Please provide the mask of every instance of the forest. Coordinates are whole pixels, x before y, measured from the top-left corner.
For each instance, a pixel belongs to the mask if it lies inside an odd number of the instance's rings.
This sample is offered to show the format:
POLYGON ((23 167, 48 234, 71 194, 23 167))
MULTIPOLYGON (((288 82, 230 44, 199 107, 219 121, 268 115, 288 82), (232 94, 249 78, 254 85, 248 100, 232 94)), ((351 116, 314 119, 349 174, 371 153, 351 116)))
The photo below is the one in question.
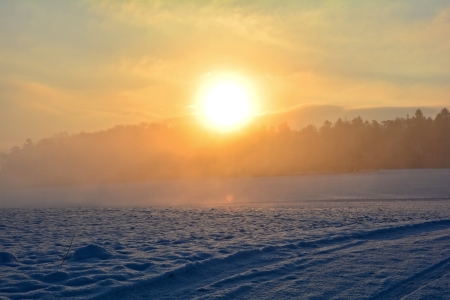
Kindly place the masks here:
POLYGON ((7 153, 0 153, 0 188, 10 188, 140 181, 159 179, 199 178, 216 177, 245 177, 295 175, 330 172, 353 172, 386 169, 429 168, 450 168, 450 113, 445 107, 434 117, 425 117, 419 108, 414 115, 380 122, 363 120, 359 117, 349 120, 338 119, 334 124, 326 120, 320 128, 310 125, 299 130, 293 130, 286 123, 280 124, 277 128, 251 125, 244 129, 233 133, 217 133, 192 124, 159 124, 119 125, 107 130, 88 133, 84 132, 72 135, 62 133, 34 142, 28 138, 21 147, 15 146, 7 153))

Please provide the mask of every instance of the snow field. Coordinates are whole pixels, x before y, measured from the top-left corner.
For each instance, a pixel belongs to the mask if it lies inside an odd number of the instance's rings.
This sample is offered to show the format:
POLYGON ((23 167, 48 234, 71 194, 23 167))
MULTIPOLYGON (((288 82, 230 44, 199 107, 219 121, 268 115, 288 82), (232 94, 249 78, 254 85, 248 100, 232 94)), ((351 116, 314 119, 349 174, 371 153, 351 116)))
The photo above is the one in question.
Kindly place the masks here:
POLYGON ((0 209, 0 298, 11 299, 90 299, 290 299, 294 298, 311 299, 424 299, 431 298, 444 299, 450 292, 448 283, 450 268, 450 200, 346 201, 313 201, 282 206, 250 205, 155 208, 98 208, 34 209, 0 209), (75 236, 68 259, 61 265, 75 231, 75 236))

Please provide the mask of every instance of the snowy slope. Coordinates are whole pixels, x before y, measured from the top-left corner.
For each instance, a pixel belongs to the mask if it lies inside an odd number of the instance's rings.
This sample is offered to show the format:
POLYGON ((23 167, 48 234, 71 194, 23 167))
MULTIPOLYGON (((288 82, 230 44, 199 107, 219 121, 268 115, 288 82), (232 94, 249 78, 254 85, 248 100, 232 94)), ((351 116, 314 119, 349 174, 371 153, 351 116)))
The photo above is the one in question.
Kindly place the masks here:
POLYGON ((0 238, 3 253, 8 253, 17 259, 1 261, 0 295, 12 299, 35 298, 45 299, 67 297, 82 299, 97 296, 102 299, 177 298, 213 298, 224 299, 291 298, 300 295, 304 298, 387 298, 425 293, 443 295, 449 291, 446 279, 450 271, 450 203, 446 201, 398 201, 391 203, 323 203, 318 207, 251 208, 153 209, 54 209, 34 210, 14 209, 2 211, 0 238), (60 265, 71 239, 72 232, 76 232, 71 253, 64 265, 60 265))
MULTIPOLYGON (((0 210, 0 299, 280 299, 450 299, 450 201, 445 198, 436 200, 436 193, 445 196, 447 185, 434 185, 428 197, 419 175, 416 183, 422 192, 421 199, 403 192, 404 199, 360 199, 284 202, 258 205, 254 203, 163 207, 117 208, 64 208, 40 209, 9 208, 0 210), (74 233, 75 237, 67 260, 61 265, 74 233)), ((292 178, 285 178, 285 185, 292 184, 292 178)), ((396 193, 386 188, 385 193, 396 193)), ((300 193, 294 186, 291 190, 300 193)))

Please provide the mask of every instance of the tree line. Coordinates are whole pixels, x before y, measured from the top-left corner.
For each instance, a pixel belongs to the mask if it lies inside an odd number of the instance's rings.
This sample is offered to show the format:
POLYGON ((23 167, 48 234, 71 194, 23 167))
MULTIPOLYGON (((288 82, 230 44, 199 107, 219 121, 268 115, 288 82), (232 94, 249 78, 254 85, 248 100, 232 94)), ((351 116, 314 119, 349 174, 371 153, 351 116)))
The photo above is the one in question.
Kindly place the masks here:
POLYGON ((328 121, 318 128, 312 125, 296 130, 291 129, 285 122, 276 128, 254 125, 237 132, 219 134, 192 124, 180 124, 176 125, 158 124, 120 125, 110 129, 91 133, 59 134, 34 143, 28 138, 22 147, 13 147, 10 152, 0 154, 0 184, 3 188, 121 182, 163 179, 221 177, 273 176, 327 172, 352 172, 366 170, 414 168, 450 168, 450 113, 445 107, 433 118, 425 117, 419 108, 413 116, 380 122, 364 120, 360 117, 349 120, 338 119, 334 124, 328 121))

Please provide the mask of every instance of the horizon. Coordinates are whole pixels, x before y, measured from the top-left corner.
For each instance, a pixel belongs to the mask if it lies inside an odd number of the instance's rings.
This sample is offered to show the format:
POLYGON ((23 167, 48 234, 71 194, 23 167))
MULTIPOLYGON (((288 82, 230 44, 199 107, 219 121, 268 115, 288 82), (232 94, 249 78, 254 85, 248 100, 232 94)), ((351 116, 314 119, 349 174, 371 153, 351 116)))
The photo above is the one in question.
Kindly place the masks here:
POLYGON ((326 121, 319 127, 309 125, 300 129, 291 129, 286 122, 270 127, 260 124, 250 123, 237 130, 228 130, 229 122, 222 132, 215 126, 207 126, 198 120, 168 123, 142 123, 135 125, 119 125, 105 130, 75 134, 63 133, 34 142, 28 138, 22 146, 14 146, 8 154, 0 152, 0 189, 69 185, 112 183, 170 179, 213 178, 279 176, 319 173, 359 172, 368 170, 430 168, 450 168, 450 146, 448 137, 450 132, 450 111, 445 107, 434 117, 426 117, 419 108, 413 115, 380 122, 364 120, 360 116, 350 119, 339 119, 333 123, 326 121))
MULTIPOLYGON (((384 121, 406 118, 409 116, 413 116, 416 110, 420 109, 426 118, 433 118, 444 108, 436 107, 371 107, 347 109, 342 107, 327 105, 312 105, 310 106, 306 105, 304 106, 296 107, 290 110, 263 114, 253 117, 251 121, 245 127, 234 131, 241 131, 248 127, 264 127, 268 128, 272 127, 277 128, 280 124, 285 124, 293 130, 301 130, 311 125, 319 129, 327 120, 333 124, 340 119, 343 120, 351 120, 359 117, 365 121, 375 121, 380 123, 384 121)), ((143 121, 134 123, 117 124, 107 127, 90 130, 84 130, 69 132, 64 130, 51 133, 45 136, 29 137, 15 142, 5 143, 0 143, 0 153, 9 153, 13 147, 20 147, 28 140, 35 142, 66 134, 70 136, 77 135, 84 133, 95 133, 112 129, 118 126, 133 126, 143 124, 197 125, 201 127, 201 123, 195 115, 187 115, 185 116, 169 118, 153 122, 147 122, 143 121)), ((203 129, 215 131, 216 129, 203 126, 203 129)))

